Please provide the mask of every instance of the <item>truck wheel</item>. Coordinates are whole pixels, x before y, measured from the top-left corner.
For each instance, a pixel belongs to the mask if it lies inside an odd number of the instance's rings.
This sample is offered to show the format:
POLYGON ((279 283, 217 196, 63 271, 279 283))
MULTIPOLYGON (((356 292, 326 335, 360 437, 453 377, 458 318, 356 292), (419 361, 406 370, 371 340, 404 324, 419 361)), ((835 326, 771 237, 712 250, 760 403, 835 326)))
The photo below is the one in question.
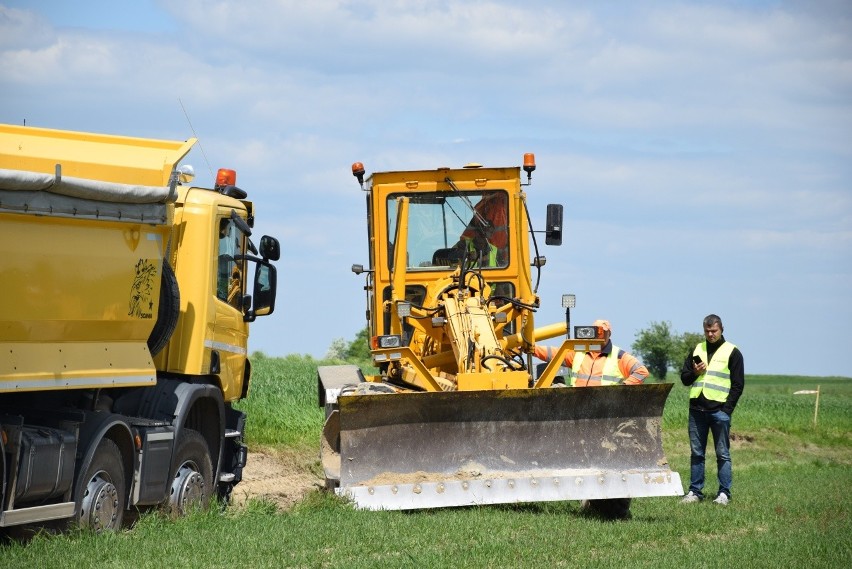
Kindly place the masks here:
POLYGON ((172 479, 170 494, 165 505, 170 514, 174 516, 184 516, 194 509, 206 509, 213 487, 213 481, 212 464, 208 447, 206 441, 200 433, 194 430, 184 428, 176 447, 175 462, 176 466, 172 479))
POLYGON ((165 347, 176 327, 180 308, 180 297, 178 284, 175 274, 168 261, 164 259, 162 267, 161 284, 159 299, 158 316, 147 343, 152 356, 156 355, 165 347))
POLYGON ((120 529, 126 503, 125 486, 125 475, 120 451, 112 440, 102 439, 94 454, 92 461, 80 482, 78 512, 77 520, 80 526, 98 533, 120 529))

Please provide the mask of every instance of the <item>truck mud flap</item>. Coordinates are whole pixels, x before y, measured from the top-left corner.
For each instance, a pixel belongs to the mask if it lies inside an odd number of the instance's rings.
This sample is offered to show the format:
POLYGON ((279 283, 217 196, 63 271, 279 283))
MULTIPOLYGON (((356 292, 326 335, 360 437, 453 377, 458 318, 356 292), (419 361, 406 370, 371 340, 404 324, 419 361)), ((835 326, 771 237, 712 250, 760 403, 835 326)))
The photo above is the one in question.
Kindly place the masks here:
POLYGON ((672 384, 652 384, 636 386, 613 386, 594 388, 557 388, 459 392, 340 395, 337 410, 328 419, 323 435, 323 459, 328 487, 353 500, 357 508, 399 510, 506 503, 683 495, 679 474, 670 469, 662 449, 660 424, 664 405, 672 384))

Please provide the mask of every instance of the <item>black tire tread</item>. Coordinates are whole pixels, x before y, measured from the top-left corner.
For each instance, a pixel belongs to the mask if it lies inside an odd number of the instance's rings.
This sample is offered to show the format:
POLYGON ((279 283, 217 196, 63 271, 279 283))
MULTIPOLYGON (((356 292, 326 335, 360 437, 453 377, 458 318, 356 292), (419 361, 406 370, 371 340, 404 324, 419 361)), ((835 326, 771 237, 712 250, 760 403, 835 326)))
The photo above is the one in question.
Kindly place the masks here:
POLYGON ((180 295, 178 283, 174 271, 166 259, 164 259, 162 267, 161 284, 157 320, 148 340, 147 344, 152 356, 156 356, 167 344, 176 328, 180 307, 180 295))

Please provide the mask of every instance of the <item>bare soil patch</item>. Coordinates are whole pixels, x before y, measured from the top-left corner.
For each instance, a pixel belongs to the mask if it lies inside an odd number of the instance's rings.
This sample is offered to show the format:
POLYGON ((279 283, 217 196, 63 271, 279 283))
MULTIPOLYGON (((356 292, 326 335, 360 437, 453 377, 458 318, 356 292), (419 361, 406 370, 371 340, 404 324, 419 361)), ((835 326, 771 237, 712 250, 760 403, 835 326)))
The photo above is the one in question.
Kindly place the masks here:
POLYGON ((243 507, 250 499, 260 499, 274 503, 281 510, 289 509, 311 491, 322 487, 323 482, 318 473, 318 458, 310 452, 274 449, 249 452, 242 480, 233 490, 231 504, 235 507, 243 507))

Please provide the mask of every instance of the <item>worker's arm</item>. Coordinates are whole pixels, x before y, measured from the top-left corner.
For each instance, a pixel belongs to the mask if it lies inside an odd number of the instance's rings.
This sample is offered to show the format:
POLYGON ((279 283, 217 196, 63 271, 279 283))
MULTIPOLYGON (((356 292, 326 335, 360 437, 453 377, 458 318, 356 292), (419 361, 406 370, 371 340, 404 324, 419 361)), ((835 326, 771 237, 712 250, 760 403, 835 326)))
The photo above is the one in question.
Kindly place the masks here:
POLYGON ((744 362, 742 354, 737 347, 732 352, 729 358, 728 366, 730 373, 731 385, 729 393, 726 401, 722 407, 722 411, 731 416, 744 388, 744 362))
POLYGON ((692 357, 693 352, 691 349, 687 354, 680 375, 683 385, 690 386, 695 382, 698 376, 695 374, 694 365, 692 357))
MULTIPOLYGON (((558 349, 551 346, 535 345, 533 354, 536 358, 549 363, 558 349)), ((572 350, 566 350, 563 365, 570 367, 573 365, 573 359, 575 352, 572 350)))
POLYGON ((623 352, 619 358, 619 367, 624 378, 624 384, 631 385, 642 384, 649 374, 647 368, 636 358, 627 352, 623 352))

